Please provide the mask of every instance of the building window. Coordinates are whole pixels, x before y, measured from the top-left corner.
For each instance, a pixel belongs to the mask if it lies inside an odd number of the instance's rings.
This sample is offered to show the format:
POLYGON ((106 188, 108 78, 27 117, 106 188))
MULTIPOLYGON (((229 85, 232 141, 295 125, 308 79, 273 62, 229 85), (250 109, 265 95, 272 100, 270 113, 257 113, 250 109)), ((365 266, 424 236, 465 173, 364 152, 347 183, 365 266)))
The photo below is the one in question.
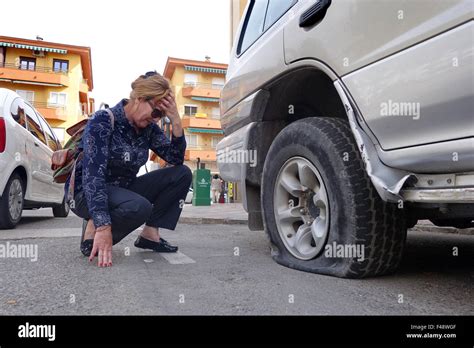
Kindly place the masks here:
POLYGON ((56 72, 62 72, 67 73, 69 68, 69 61, 65 60, 54 59, 53 62, 53 71, 56 72))
POLYGON ((50 98, 48 102, 49 107, 50 106, 57 107, 65 107, 67 104, 67 94, 65 93, 50 92, 50 98))
POLYGON ((214 150, 217 146, 217 145, 222 138, 220 137, 214 136, 212 137, 212 141, 211 145, 213 149, 214 147, 214 150))
POLYGON ((186 73, 184 76, 184 85, 189 85, 196 86, 198 82, 198 75, 194 74, 192 74, 186 73))
POLYGON ((189 105, 185 105, 184 108, 186 117, 187 116, 193 116, 197 113, 198 109, 197 106, 189 105))
POLYGON ((211 114, 213 119, 220 119, 220 109, 219 107, 216 107, 212 108, 212 114, 211 114))
POLYGON ((212 81, 212 87, 216 89, 222 89, 225 83, 225 79, 223 78, 213 78, 212 81))
POLYGON ((187 145, 191 147, 196 147, 198 144, 198 139, 197 135, 193 134, 189 134, 191 135, 185 135, 187 145))
POLYGON ((36 67, 36 60, 35 58, 21 57, 20 58, 20 69, 25 70, 30 70, 34 71, 36 67))
POLYGON ((34 102, 34 98, 35 94, 34 91, 22 90, 16 90, 16 93, 22 98, 30 103, 32 103, 34 102))

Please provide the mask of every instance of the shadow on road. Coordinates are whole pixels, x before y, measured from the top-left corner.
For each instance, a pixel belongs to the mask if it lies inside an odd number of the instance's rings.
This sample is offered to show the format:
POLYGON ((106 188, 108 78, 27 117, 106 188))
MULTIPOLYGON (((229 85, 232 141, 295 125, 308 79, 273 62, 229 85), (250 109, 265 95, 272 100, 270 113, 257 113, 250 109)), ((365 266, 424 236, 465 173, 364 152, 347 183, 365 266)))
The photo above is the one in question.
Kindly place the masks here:
POLYGON ((18 227, 37 227, 33 225, 37 223, 40 222, 44 222, 49 220, 53 220, 57 221, 57 218, 45 216, 22 216, 21 220, 20 221, 17 226, 18 227))
POLYGON ((474 259, 474 236, 465 235, 430 233, 429 232, 413 233, 408 232, 407 241, 404 256, 400 267, 397 274, 414 274, 422 272, 427 272, 441 274, 450 274, 457 273, 457 275, 464 274, 467 276, 474 271, 472 260, 474 259), (454 255, 457 251, 457 256, 454 255))

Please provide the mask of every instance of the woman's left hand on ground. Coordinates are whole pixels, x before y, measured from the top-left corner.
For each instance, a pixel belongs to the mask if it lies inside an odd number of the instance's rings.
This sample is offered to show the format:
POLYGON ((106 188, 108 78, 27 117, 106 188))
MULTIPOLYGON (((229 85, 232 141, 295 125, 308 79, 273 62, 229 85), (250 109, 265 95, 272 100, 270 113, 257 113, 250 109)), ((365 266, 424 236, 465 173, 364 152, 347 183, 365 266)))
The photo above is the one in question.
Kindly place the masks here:
POLYGON ((172 123, 176 121, 180 120, 180 118, 176 103, 175 98, 172 92, 170 92, 167 96, 161 99, 158 103, 157 107, 166 114, 172 123))
POLYGON ((93 249, 89 258, 89 261, 93 261, 94 257, 98 254, 98 267, 108 267, 112 266, 112 248, 113 242, 111 226, 108 225, 96 230, 96 233, 94 238, 93 249))

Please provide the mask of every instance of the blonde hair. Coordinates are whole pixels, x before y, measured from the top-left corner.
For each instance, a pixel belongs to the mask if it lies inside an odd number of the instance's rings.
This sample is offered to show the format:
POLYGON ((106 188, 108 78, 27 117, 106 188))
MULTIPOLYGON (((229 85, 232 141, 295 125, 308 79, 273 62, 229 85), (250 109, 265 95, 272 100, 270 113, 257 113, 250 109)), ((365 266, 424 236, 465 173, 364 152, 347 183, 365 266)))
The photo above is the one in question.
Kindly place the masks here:
POLYGON ((161 99, 167 95, 171 90, 170 82, 160 74, 156 72, 156 75, 148 76, 143 75, 139 77, 131 84, 132 90, 130 94, 130 99, 133 100, 140 98, 149 99, 161 99))

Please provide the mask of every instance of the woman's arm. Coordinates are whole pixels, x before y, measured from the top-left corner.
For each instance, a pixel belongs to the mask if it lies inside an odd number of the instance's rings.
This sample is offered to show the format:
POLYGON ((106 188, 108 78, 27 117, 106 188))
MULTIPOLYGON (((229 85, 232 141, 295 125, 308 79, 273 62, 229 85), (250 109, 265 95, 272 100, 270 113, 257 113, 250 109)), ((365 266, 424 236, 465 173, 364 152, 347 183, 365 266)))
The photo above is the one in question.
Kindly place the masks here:
POLYGON ((110 117, 104 109, 95 113, 92 119, 90 119, 87 125, 82 138, 84 155, 83 160, 83 173, 82 180, 84 192, 90 214, 96 228, 107 225, 111 225, 111 218, 109 214, 108 203, 108 197, 106 183, 107 164, 109 153, 109 139, 112 131, 110 117))
POLYGON ((177 137, 173 134, 171 141, 169 140, 163 132, 156 124, 152 124, 152 130, 150 136, 150 149, 157 155, 164 160, 170 164, 175 165, 179 165, 183 164, 186 146, 186 140, 184 135, 177 137))
POLYGON ((168 116, 171 121, 172 127, 172 137, 171 141, 166 137, 162 131, 156 124, 152 124, 152 133, 150 141, 150 148, 161 158, 170 164, 175 165, 180 165, 184 162, 184 158, 186 146, 186 142, 180 118, 175 101, 174 95, 171 91, 167 96, 161 99, 157 107, 168 116))

